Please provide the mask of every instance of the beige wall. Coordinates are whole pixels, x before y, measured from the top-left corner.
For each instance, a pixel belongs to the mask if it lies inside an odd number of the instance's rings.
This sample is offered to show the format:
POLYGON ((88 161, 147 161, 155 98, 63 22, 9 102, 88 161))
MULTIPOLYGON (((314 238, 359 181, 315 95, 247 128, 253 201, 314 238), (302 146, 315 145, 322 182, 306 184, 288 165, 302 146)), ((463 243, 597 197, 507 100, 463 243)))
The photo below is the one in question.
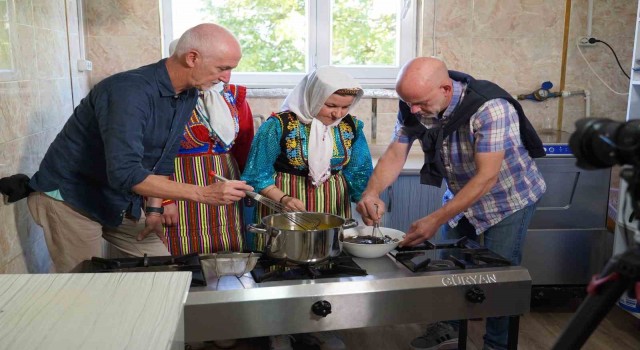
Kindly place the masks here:
MULTIPOLYGON (((539 87, 541 82, 551 80, 558 89, 561 79, 566 0, 424 0, 424 23, 422 55, 439 55, 454 69, 466 71, 477 78, 493 80, 513 94, 527 93, 539 87)), ((88 91, 88 75, 75 70, 79 50, 75 0, 17 0, 17 34, 19 38, 19 77, 14 81, 0 82, 0 178, 19 172, 33 175, 47 147, 79 101, 88 91)), ((87 57, 93 61, 94 69, 91 75, 91 86, 110 74, 153 62, 161 57, 159 0, 85 0, 86 13, 87 57)), ((42 272, 48 270, 50 263, 40 228, 34 225, 26 208, 26 200, 10 205, 0 203, 0 272, 42 272)), ((595 78, 575 49, 575 38, 586 30, 587 0, 572 0, 566 72, 566 90, 589 89, 592 94, 592 116, 610 117, 623 120, 626 108, 626 97, 612 93, 595 78)), ((624 68, 630 67, 637 2, 631 0, 599 0, 594 2, 593 35, 609 43, 616 51, 624 68)), ((559 110, 559 99, 553 99, 540 103, 524 100, 523 105, 534 125, 541 129, 546 117, 554 123, 562 116, 562 130, 573 131, 573 121, 584 116, 584 99, 580 97, 565 98, 563 109, 559 110)), ((603 44, 582 49, 593 67, 613 89, 626 94, 628 85, 609 50, 603 44)), ((396 101, 382 99, 378 104, 379 128, 378 143, 387 141, 395 115, 396 101)), ((250 99, 253 111, 267 116, 278 108, 282 99, 250 99)), ((367 122, 370 118, 371 100, 366 100, 355 112, 367 122)))

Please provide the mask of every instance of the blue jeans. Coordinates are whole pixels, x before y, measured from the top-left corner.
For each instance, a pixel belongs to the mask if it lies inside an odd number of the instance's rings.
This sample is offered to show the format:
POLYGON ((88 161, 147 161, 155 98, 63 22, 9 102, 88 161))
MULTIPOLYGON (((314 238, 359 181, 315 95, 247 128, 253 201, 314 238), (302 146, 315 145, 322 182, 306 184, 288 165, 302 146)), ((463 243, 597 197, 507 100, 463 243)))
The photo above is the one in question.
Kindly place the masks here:
MULTIPOLYGON (((456 227, 452 228, 446 224, 442 227, 441 231, 438 235, 438 239, 457 239, 465 236, 478 242, 482 236, 483 240, 483 245, 492 251, 507 259, 514 265, 520 265, 522 258, 522 251, 528 227, 536 208, 537 203, 534 203, 512 214, 487 230, 480 236, 475 233, 475 229, 465 217, 461 219, 456 227)), ((487 346, 493 349, 506 349, 507 345, 508 331, 509 321, 508 317, 488 317, 486 323, 486 332, 483 338, 485 343, 485 349, 487 346)), ((457 328, 459 323, 453 320, 451 323, 457 328)))

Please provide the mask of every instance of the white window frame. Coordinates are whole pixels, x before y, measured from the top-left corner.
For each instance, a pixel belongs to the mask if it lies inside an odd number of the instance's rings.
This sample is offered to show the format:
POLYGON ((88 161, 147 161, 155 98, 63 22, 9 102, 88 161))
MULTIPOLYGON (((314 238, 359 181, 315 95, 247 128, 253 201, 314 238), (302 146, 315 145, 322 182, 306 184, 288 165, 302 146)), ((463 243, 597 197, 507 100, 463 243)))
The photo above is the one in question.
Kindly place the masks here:
MULTIPOLYGON (((318 66, 326 65, 330 63, 331 26, 330 21, 330 2, 326 0, 307 0, 307 19, 316 19, 308 21, 307 59, 305 63, 306 73, 254 73, 232 72, 232 82, 252 88, 286 88, 295 86, 305 74, 318 66)), ((358 67, 350 66, 340 67, 352 75, 366 88, 394 88, 397 74, 401 66, 416 55, 418 43, 417 34, 418 0, 395 0, 403 2, 398 16, 401 20, 398 24, 399 35, 398 50, 398 65, 394 67, 382 67, 366 66, 358 67)), ((168 57, 168 45, 173 39, 172 16, 171 12, 172 2, 181 0, 161 0, 163 47, 163 54, 168 57)))

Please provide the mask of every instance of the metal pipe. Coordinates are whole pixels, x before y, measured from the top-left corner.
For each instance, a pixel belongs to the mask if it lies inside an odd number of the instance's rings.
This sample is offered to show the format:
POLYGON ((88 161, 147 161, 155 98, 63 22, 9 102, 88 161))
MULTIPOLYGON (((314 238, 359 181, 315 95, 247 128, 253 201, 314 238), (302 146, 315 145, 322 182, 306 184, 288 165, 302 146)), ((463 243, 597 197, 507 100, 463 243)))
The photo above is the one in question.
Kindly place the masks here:
POLYGON ((587 31, 586 35, 587 37, 591 37, 592 35, 592 28, 593 8, 593 0, 589 0, 588 3, 587 23, 587 31))
POLYGON ((371 103, 372 104, 371 109, 372 114, 371 117, 371 138, 373 143, 375 144, 377 139, 377 119, 378 115, 377 110, 377 98, 372 98, 371 103))
POLYGON ((566 97, 578 95, 583 95, 585 100, 585 118, 589 118, 591 114, 591 95, 590 90, 584 89, 586 90, 565 91, 561 91, 562 97, 566 97))

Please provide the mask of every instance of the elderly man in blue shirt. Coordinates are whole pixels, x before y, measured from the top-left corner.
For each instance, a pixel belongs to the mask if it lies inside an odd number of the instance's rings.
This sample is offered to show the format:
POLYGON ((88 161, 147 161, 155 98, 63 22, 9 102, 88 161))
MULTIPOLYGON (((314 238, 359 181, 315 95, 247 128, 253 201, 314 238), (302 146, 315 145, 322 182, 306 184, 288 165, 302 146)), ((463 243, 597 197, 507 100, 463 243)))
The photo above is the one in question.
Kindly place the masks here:
POLYGON ((220 82, 229 82, 231 72, 241 59, 241 49, 235 37, 224 28, 208 22, 191 28, 182 35, 172 56, 147 66, 113 75, 98 83, 81 102, 50 146, 38 170, 28 184, 36 192, 29 194, 28 205, 36 223, 43 227, 48 248, 57 272, 70 272, 86 259, 102 256, 102 237, 127 256, 156 256, 169 255, 163 229, 162 198, 195 201, 212 205, 228 204, 245 196, 245 191, 253 189, 242 181, 217 182, 206 187, 174 182, 168 179, 174 168, 174 158, 179 147, 179 139, 196 103, 199 90, 205 90, 220 82))
MULTIPOLYGON (((442 228, 441 235, 445 238, 459 238, 464 236, 476 240, 482 238, 485 246, 509 260, 514 265, 520 265, 525 236, 536 205, 546 189, 546 184, 533 159, 545 155, 540 139, 526 117, 519 103, 500 87, 490 81, 476 80, 468 74, 447 70, 445 63, 435 58, 419 57, 409 62, 401 69, 395 89, 401 98, 394 140, 380 159, 357 207, 366 224, 370 224, 381 218, 374 208, 385 208, 379 194, 398 177, 413 141, 419 139, 425 156, 425 163, 421 171, 421 183, 439 187, 445 178, 447 188, 441 208, 412 223, 401 246, 413 246, 431 238, 442 228)), ((458 326, 455 322, 449 323, 439 322, 430 326, 424 335, 411 341, 412 349, 434 350, 455 347, 458 340, 458 326)), ((503 349, 507 347, 508 317, 488 318, 483 349, 503 349)))

